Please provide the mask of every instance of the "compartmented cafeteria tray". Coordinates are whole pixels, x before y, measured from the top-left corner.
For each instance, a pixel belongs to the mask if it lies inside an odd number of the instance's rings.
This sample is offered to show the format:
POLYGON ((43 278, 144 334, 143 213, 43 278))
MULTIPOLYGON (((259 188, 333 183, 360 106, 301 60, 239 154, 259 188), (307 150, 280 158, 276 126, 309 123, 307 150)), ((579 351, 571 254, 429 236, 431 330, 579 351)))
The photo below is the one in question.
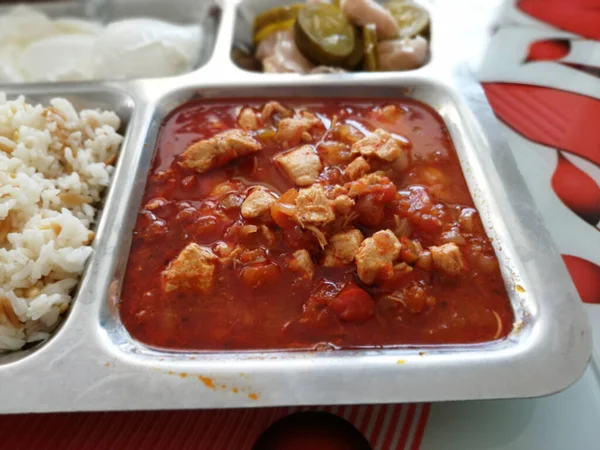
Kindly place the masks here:
MULTIPOLYGON (((438 1, 423 2, 431 17, 429 56, 422 67, 407 71, 298 74, 268 74, 243 70, 230 58, 233 45, 250 43, 251 20, 263 10, 289 2, 250 0, 225 0, 206 2, 140 2, 114 2, 93 12, 106 21, 139 14, 186 24, 202 23, 203 44, 196 68, 182 75, 157 78, 79 82, 2 84, 0 88, 11 100, 22 94, 29 103, 48 105, 50 98, 65 97, 77 110, 98 108, 114 111, 121 119, 120 133, 124 136, 111 180, 96 216, 92 252, 64 319, 49 339, 18 351, 0 353, 1 412, 251 407, 255 406, 382 403, 503 398, 541 396, 561 390, 579 378, 591 354, 591 336, 583 310, 558 253, 527 190, 522 175, 500 133, 495 118, 481 90, 452 45, 452 18, 440 13, 438 1), (514 315, 513 327, 504 338, 474 344, 374 346, 320 350, 171 350, 154 348, 133 338, 123 324, 119 312, 121 293, 133 236, 162 124, 176 108, 189 101, 216 101, 220 99, 246 104, 261 99, 316 103, 322 101, 419 101, 433 109, 443 120, 457 154, 474 203, 493 246, 514 315)), ((42 4, 49 15, 90 14, 80 3, 42 4)))

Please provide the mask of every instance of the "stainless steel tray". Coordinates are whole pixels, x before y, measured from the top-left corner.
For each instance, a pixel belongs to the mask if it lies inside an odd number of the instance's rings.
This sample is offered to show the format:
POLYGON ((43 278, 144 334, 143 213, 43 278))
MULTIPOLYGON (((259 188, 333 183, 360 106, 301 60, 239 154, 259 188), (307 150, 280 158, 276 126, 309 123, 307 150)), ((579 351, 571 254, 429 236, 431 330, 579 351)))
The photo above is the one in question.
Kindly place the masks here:
POLYGON ((254 406, 407 402, 540 396, 561 390, 581 376, 591 352, 591 338, 585 314, 557 251, 539 215, 481 90, 457 56, 455 19, 444 12, 442 2, 428 2, 433 22, 431 59, 424 68, 405 73, 360 73, 337 75, 270 75, 246 72, 236 67, 229 56, 233 39, 242 39, 253 13, 282 2, 221 0, 215 3, 220 11, 204 9, 220 19, 208 61, 192 73, 173 78, 117 82, 42 84, 0 86, 10 96, 24 93, 33 103, 64 95, 80 107, 114 108, 124 120, 126 137, 97 228, 95 251, 89 261, 69 315, 51 340, 30 350, 0 355, 0 412, 249 407, 254 406), (506 340, 479 345, 322 352, 169 352, 150 349, 132 339, 120 322, 116 306, 135 222, 160 123, 173 108, 194 97, 260 97, 411 97, 433 106, 441 115, 449 128, 470 188, 488 233, 492 237, 516 316, 516 325, 506 340))

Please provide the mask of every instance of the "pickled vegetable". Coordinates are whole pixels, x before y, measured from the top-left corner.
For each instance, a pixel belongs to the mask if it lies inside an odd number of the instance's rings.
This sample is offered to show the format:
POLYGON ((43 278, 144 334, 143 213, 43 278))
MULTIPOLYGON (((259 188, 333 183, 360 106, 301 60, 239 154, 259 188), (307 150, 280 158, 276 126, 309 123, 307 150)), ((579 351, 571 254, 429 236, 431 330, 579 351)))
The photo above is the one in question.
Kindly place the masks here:
POLYGON ((375 24, 368 24, 362 27, 362 32, 364 51, 364 61, 363 65, 365 71, 379 71, 379 65, 377 47, 377 30, 375 24))
POLYGON ((231 55, 232 59, 240 68, 251 71, 261 71, 262 67, 261 63, 256 59, 250 50, 241 44, 236 44, 232 50, 231 55))
POLYGON ((282 31, 290 29, 294 26, 296 19, 290 19, 284 21, 276 22, 268 25, 260 29, 254 36, 254 43, 258 44, 271 35, 278 31, 282 31))
POLYGON ((425 9, 409 0, 395 0, 386 4, 385 8, 389 10, 396 20, 399 28, 398 38, 411 38, 418 35, 426 35, 429 27, 429 14, 425 9))
POLYGON ((255 35, 263 28, 274 23, 286 21, 292 19, 296 19, 298 12, 306 6, 306 4, 298 3, 280 7, 276 7, 263 12, 254 18, 253 27, 253 34, 255 35))
POLYGON ((350 55, 342 64, 342 67, 347 70, 352 70, 356 68, 362 61, 364 56, 364 47, 363 42, 362 35, 360 31, 355 29, 355 37, 356 41, 353 52, 350 55))
POLYGON ((313 4, 299 11, 295 26, 295 41, 298 48, 305 57, 316 65, 337 66, 344 66, 344 63, 351 62, 358 41, 356 29, 338 7, 331 4, 313 4))

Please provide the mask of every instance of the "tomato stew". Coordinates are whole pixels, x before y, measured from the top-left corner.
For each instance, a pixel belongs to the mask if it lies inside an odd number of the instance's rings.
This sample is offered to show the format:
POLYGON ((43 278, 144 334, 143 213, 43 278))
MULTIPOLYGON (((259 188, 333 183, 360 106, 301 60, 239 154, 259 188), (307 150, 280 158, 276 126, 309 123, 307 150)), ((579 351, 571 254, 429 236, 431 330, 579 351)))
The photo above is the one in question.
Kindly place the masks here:
POLYGON ((429 344, 477 343, 505 337, 511 330, 514 316, 494 252, 474 206, 449 134, 440 116, 428 106, 412 100, 280 100, 232 99, 188 102, 169 115, 162 125, 135 230, 121 296, 120 313, 124 324, 134 338, 153 347, 198 350, 337 348, 429 344))

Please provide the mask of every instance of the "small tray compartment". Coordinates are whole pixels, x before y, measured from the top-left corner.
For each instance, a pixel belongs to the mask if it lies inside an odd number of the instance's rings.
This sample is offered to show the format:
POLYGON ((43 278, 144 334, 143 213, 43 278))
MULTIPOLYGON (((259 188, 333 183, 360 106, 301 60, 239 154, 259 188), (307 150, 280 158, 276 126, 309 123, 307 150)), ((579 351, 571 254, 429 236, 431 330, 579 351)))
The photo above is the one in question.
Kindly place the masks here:
MULTIPOLYGON (((59 97, 64 98, 71 102, 78 112, 85 109, 113 110, 121 119, 121 126, 118 132, 125 137, 114 169, 118 170, 123 150, 126 145, 131 120, 134 110, 134 99, 124 92, 108 88, 93 87, 89 86, 81 89, 75 88, 55 89, 57 88, 39 87, 22 88, 11 90, 5 90, 8 99, 11 100, 23 94, 26 101, 31 104, 41 104, 48 107, 51 99, 59 97)), ((82 287, 88 277, 93 275, 89 273, 89 267, 95 256, 93 252, 86 262, 86 267, 81 275, 69 309, 63 316, 62 320, 58 327, 47 341, 43 341, 26 346, 24 350, 6 353, 0 353, 0 366, 19 360, 38 351, 43 351, 47 343, 51 341, 58 335, 65 332, 69 328, 71 313, 76 306, 80 298, 86 296, 82 292, 82 287)), ((104 206, 108 197, 112 195, 113 182, 103 191, 103 197, 99 205, 93 227, 95 237, 91 247, 96 248, 102 237, 101 228, 105 219, 104 206)))
MULTIPOLYGON (((252 31, 254 18, 261 13, 271 8, 299 3, 301 2, 294 0, 241 0, 236 12, 232 51, 237 45, 246 48, 254 48, 252 36, 252 31)), ((413 70, 405 71, 406 73, 415 72, 429 65, 433 57, 432 47, 437 44, 434 40, 437 16, 429 0, 416 1, 430 13, 430 27, 428 40, 429 44, 428 58, 423 65, 413 70)), ((233 64, 245 71, 249 71, 241 67, 232 59, 233 64)), ((378 3, 385 4, 388 0, 377 0, 378 3)), ((251 72, 262 74, 263 72, 259 70, 251 72)), ((395 72, 386 72, 390 74, 395 72)))
MULTIPOLYGON (((174 0, 167 2, 159 0, 117 0, 113 1, 99 0, 93 0, 88 2, 78 1, 44 2, 26 5, 46 14, 51 18, 65 17, 78 19, 91 20, 105 24, 116 21, 135 18, 146 18, 160 20, 179 25, 201 25, 201 44, 196 65, 187 73, 191 73, 202 68, 209 60, 214 50, 221 17, 221 9, 217 0, 198 1, 188 0, 174 0)), ((0 14, 7 14, 15 5, 0 5, 0 14)), ((89 82, 97 82, 106 81, 106 79, 97 79, 89 82)), ((69 84, 72 82, 61 82, 61 84, 69 84)), ((12 87, 17 84, 7 84, 12 87)), ((185 71, 179 75, 185 75, 185 71)))

